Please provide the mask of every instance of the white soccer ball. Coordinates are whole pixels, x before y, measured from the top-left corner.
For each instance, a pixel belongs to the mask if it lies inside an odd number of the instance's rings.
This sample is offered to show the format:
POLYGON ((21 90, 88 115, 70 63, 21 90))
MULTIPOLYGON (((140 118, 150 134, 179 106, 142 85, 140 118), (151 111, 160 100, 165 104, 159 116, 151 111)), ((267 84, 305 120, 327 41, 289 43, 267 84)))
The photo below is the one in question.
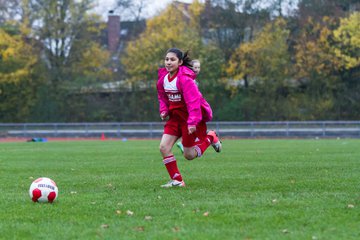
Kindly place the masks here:
POLYGON ((29 192, 30 198, 35 202, 40 202, 44 203, 47 202, 52 203, 57 198, 58 194, 58 188, 55 182, 49 178, 43 177, 42 177, 33 181, 30 187, 29 192))

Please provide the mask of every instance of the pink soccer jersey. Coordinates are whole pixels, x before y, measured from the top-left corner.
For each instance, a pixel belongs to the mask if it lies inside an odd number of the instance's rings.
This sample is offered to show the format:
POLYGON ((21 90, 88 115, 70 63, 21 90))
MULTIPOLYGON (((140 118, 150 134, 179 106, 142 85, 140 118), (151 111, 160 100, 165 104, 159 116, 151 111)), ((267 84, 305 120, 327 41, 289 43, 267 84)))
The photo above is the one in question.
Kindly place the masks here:
POLYGON ((158 80, 157 84, 159 105, 159 109, 160 113, 167 112, 171 111, 174 107, 184 103, 189 114, 187 122, 188 125, 196 125, 202 120, 206 122, 212 120, 212 111, 210 106, 204 98, 195 83, 194 80, 196 76, 194 72, 190 69, 184 66, 180 66, 176 79, 169 81, 168 77, 168 73, 165 68, 159 69, 158 74, 158 80), (170 102, 169 96, 172 100, 170 102), (175 104, 176 100, 179 102, 175 104))

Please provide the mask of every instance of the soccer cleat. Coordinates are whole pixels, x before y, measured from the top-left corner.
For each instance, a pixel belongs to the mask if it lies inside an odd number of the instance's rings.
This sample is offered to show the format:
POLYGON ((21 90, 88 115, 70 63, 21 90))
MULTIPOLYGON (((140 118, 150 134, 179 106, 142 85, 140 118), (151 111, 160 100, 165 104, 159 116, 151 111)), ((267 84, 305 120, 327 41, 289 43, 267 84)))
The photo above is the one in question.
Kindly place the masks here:
POLYGON ((211 131, 208 131, 207 135, 208 135, 212 136, 213 140, 211 143, 212 146, 216 152, 221 152, 222 148, 222 144, 218 137, 218 136, 214 130, 209 130, 211 131))
POLYGON ((185 182, 183 181, 174 180, 170 180, 169 182, 163 185, 160 186, 164 188, 179 187, 185 187, 185 182))
POLYGON ((182 143, 180 141, 176 143, 177 147, 179 148, 182 153, 184 153, 184 149, 182 143))

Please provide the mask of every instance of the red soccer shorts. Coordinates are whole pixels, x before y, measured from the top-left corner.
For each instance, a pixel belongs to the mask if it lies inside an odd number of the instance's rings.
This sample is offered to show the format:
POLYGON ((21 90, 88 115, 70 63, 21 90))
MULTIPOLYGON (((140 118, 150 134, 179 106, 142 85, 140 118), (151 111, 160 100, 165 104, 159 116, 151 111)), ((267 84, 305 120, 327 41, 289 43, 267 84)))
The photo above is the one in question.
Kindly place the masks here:
POLYGON ((184 147, 191 147, 195 146, 195 142, 204 140, 207 135, 207 127, 206 122, 202 121, 196 125, 196 130, 197 131, 192 134, 188 134, 188 126, 186 121, 187 117, 188 116, 180 115, 176 114, 171 114, 169 119, 166 123, 164 127, 164 134, 167 134, 179 137, 179 138, 182 137, 182 143, 184 147))

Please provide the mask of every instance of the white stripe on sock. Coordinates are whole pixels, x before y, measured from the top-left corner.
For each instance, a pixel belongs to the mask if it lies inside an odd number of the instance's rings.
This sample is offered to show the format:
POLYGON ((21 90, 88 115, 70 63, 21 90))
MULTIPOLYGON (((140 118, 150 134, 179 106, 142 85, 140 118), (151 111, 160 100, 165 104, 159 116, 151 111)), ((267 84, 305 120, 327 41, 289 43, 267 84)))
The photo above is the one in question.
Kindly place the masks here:
POLYGON ((176 161, 176 160, 174 156, 170 156, 172 157, 165 157, 167 158, 163 159, 163 162, 165 165, 171 162, 176 161))
POLYGON ((197 153, 197 157, 201 157, 202 156, 201 149, 196 145, 194 148, 197 153))

